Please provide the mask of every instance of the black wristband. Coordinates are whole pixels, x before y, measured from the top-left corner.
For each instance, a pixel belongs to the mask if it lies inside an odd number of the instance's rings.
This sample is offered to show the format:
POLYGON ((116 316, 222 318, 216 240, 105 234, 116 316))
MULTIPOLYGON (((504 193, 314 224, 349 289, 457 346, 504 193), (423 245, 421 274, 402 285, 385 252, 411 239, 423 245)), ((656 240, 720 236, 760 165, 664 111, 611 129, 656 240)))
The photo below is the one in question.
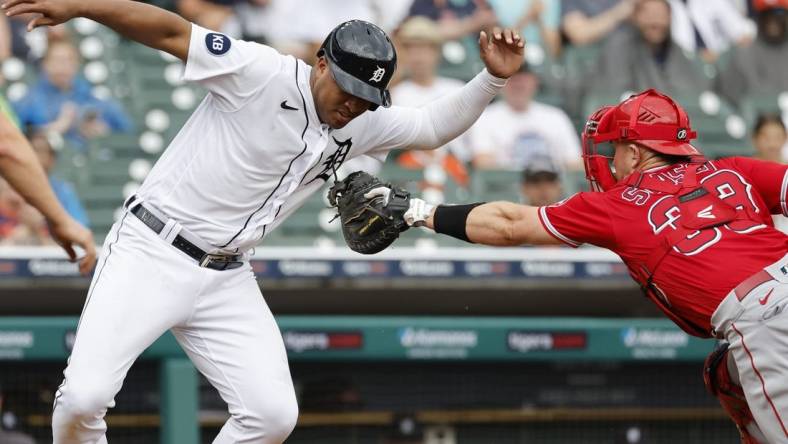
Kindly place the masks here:
POLYGON ((433 220, 434 232, 444 234, 459 239, 463 241, 472 243, 468 238, 466 232, 466 224, 469 213, 476 207, 486 202, 476 202, 478 203, 459 205, 439 205, 436 209, 433 216, 433 220))

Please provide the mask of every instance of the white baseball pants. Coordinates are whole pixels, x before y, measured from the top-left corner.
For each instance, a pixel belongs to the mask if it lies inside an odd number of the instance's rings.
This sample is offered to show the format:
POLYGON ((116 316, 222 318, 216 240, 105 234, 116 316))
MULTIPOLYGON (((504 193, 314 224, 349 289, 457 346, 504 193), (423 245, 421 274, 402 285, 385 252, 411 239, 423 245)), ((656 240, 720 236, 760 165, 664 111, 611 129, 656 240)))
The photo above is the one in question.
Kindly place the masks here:
POLYGON ((724 299, 712 316, 712 327, 729 342, 744 393, 758 427, 768 443, 788 443, 788 312, 788 255, 764 270, 774 278, 756 287, 741 300, 732 292, 724 299))
POLYGON ((245 443, 282 444, 295 426, 298 410, 283 341, 273 316, 263 298, 249 264, 233 270, 219 271, 198 267, 194 260, 165 242, 133 215, 127 212, 108 235, 90 287, 78 328, 74 347, 64 374, 64 380, 57 392, 52 422, 54 444, 106 443, 104 414, 112 406, 128 370, 139 355, 167 330, 171 330, 196 367, 218 391, 229 407, 230 417, 215 440, 215 444, 245 443))

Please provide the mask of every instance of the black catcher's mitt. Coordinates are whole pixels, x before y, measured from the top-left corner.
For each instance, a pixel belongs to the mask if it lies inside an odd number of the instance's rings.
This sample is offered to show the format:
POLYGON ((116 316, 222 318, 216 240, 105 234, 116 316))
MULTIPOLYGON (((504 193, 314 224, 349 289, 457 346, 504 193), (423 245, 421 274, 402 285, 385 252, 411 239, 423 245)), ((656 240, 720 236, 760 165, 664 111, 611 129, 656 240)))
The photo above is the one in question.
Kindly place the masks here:
POLYGON ((405 231, 408 227, 403 218, 404 213, 409 209, 410 194, 403 190, 393 188, 390 184, 383 183, 377 178, 363 171, 358 171, 347 176, 344 180, 335 182, 328 192, 328 199, 331 205, 337 208, 345 241, 352 250, 364 254, 376 254, 391 245, 398 237, 401 231, 405 231), (388 198, 380 194, 370 198, 365 197, 371 190, 381 187, 389 189, 388 198))

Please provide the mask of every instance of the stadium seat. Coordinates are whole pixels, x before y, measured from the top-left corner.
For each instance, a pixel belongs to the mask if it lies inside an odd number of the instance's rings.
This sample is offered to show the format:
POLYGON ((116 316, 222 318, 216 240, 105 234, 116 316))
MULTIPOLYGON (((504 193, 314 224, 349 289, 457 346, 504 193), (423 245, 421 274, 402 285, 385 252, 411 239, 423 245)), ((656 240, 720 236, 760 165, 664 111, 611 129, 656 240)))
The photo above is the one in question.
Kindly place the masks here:
POLYGON ((517 171, 501 170, 475 170, 471 176, 471 195, 473 200, 479 201, 504 200, 516 202, 520 201, 520 184, 521 172, 517 171))
POLYGON ((775 114, 779 115, 788 113, 788 105, 785 109, 781 109, 780 102, 781 96, 788 96, 788 91, 776 91, 770 94, 752 94, 745 97, 742 102, 741 109, 743 115, 750 126, 755 123, 759 114, 775 114))

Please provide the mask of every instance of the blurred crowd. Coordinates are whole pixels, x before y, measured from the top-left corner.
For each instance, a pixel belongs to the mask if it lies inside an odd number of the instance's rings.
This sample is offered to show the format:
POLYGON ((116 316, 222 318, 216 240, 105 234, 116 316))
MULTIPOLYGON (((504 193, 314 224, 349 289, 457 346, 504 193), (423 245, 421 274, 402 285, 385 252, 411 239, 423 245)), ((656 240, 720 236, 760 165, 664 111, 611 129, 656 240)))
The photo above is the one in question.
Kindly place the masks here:
MULTIPOLYGON (((459 88, 482 67, 476 51, 478 32, 493 26, 516 27, 526 39, 526 62, 502 91, 500 99, 492 103, 470 131, 438 150, 407 152, 386 160, 402 168, 424 171, 423 189, 439 191, 425 194, 441 201, 446 183, 466 189, 475 170, 507 170, 521 173, 521 201, 535 206, 556 202, 577 188, 570 179, 582 176, 581 146, 578 132, 588 110, 588 97, 606 97, 616 101, 628 93, 654 87, 682 99, 704 96, 700 107, 742 109, 751 97, 770 97, 782 107, 747 118, 740 135, 741 153, 783 163, 788 155, 785 121, 788 114, 788 0, 282 0, 153 0, 156 5, 166 7, 203 26, 237 37, 262 42, 311 62, 326 35, 337 23, 354 17, 375 22, 391 33, 399 50, 398 71, 391 90, 395 105, 419 106, 459 88)), ((0 60, 14 58, 37 67, 25 93, 7 100, 0 95, 0 111, 12 116, 33 140, 47 170, 53 173, 60 149, 84 150, 94 138, 112 133, 135 131, 130 118, 119 103, 96 91, 83 74, 80 50, 65 26, 25 33, 25 20, 8 20, 0 15, 0 60)), ((0 243, 46 243, 46 227, 7 186, 0 185, 0 243)), ((88 223, 72 185, 51 175, 52 184, 73 216, 88 223)))

